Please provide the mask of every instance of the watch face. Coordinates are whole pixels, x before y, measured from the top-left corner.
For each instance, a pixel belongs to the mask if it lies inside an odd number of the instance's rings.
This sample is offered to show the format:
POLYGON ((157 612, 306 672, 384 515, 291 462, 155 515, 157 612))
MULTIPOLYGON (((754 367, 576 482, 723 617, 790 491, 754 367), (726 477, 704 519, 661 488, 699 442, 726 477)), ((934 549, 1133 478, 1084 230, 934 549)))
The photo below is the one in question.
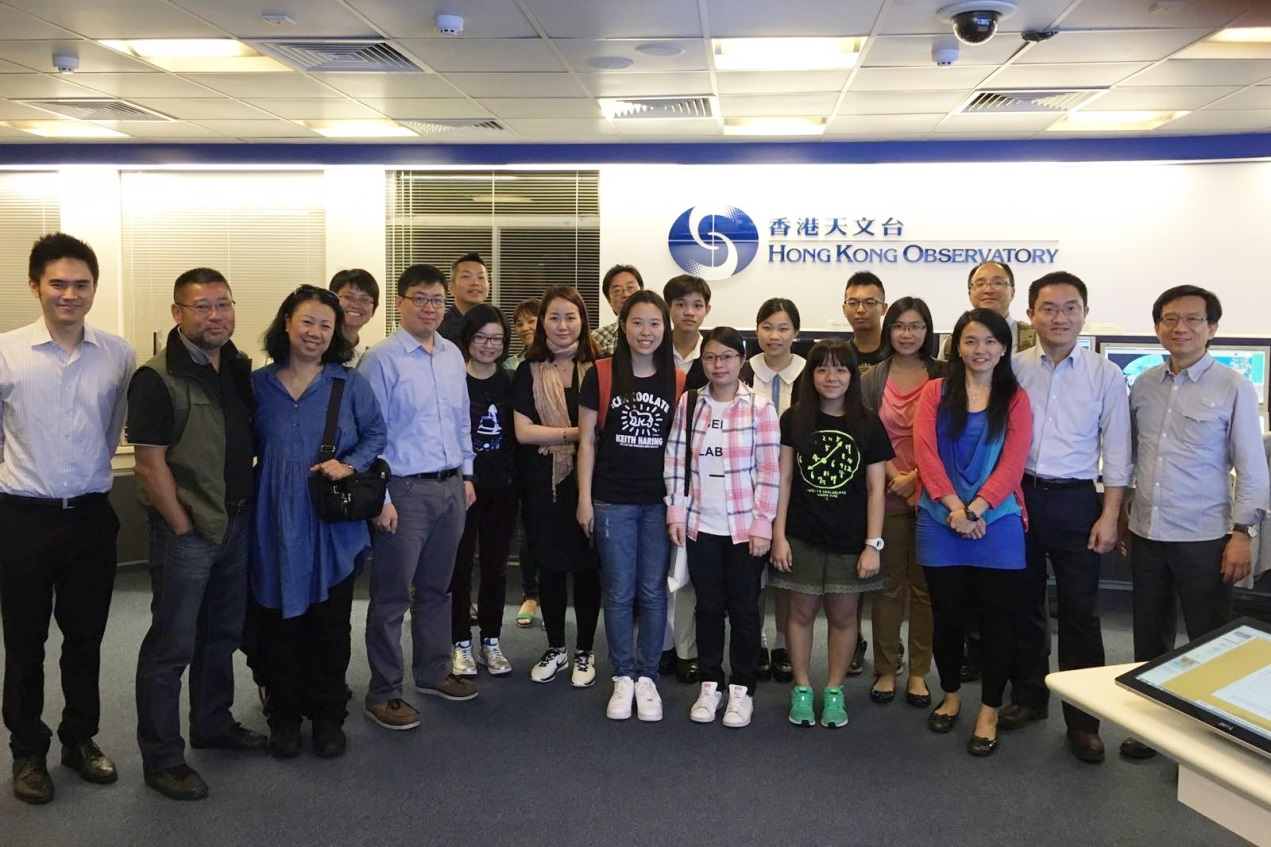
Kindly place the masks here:
POLYGON ((799 470, 804 481, 814 490, 833 491, 841 489, 854 479, 861 466, 861 455, 855 440, 847 433, 836 430, 820 430, 813 435, 810 448, 806 453, 799 453, 798 460, 799 470))

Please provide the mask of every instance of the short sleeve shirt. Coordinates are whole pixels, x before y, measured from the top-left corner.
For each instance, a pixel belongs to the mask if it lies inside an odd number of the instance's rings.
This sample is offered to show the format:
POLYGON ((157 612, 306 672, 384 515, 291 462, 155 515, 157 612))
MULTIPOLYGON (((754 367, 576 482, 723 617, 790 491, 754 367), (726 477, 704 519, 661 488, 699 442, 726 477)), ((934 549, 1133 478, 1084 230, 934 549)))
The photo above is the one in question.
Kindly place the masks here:
MULTIPOLYGON (((673 400, 662 396, 665 382, 660 374, 635 380, 635 390, 627 394, 611 397, 603 429, 599 432, 592 486, 592 498, 603 502, 625 504, 652 504, 661 502, 665 494, 663 470, 665 447, 674 413, 673 400)), ((596 369, 592 368, 585 376, 580 389, 579 405, 599 411, 599 380, 596 369)))

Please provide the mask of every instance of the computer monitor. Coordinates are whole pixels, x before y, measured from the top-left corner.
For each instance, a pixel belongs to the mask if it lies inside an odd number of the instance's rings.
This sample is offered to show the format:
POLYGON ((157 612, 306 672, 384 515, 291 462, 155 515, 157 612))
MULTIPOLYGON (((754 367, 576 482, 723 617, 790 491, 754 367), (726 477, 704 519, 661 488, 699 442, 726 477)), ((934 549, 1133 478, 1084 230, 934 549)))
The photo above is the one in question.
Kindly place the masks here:
POLYGON ((1096 346, 1096 340, 1094 336, 1086 335, 1082 335, 1078 337, 1078 346, 1091 351, 1095 350, 1096 346))
MULTIPOLYGON (((1271 343, 1262 339, 1217 339, 1209 346, 1209 352, 1215 360, 1245 376, 1253 384, 1260 408, 1267 408, 1268 380, 1268 366, 1271 361, 1271 343)), ((1144 371, 1163 363, 1167 354, 1156 339, 1149 336, 1136 337, 1117 337, 1103 340, 1098 344, 1099 352, 1121 368, 1130 384, 1144 371)))

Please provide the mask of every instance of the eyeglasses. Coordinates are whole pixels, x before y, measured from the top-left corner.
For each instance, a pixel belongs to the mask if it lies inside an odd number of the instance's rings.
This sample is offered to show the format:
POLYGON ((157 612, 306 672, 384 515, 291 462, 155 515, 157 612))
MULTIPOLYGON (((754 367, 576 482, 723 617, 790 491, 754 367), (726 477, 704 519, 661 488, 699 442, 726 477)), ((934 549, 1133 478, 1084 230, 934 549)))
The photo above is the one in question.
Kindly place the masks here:
POLYGON ((704 365, 709 366, 716 363, 728 365, 740 359, 739 353, 725 353, 723 354, 705 354, 700 357, 704 365))
POLYGON ((983 290, 987 288, 991 288, 996 291, 1014 287, 1011 282, 1003 280, 990 280, 992 281, 979 280, 969 284, 968 289, 974 291, 983 290))
POLYGON ((343 303, 365 306, 374 306, 374 300, 371 296, 361 293, 352 293, 346 292, 339 295, 339 300, 343 303))
POLYGON ((472 336, 472 343, 482 346, 502 346, 504 342, 504 335, 493 336, 489 336, 477 333, 472 336))
POLYGON ((907 332, 916 334, 925 331, 927 328, 924 322, 914 322, 912 323, 896 323, 892 324, 891 329, 896 332, 901 333, 907 332))
POLYGON ((183 304, 178 303, 174 304, 179 308, 187 309, 202 317, 207 317, 215 312, 232 312, 236 301, 230 300, 211 303, 183 304))
POLYGON ((1077 317, 1083 314, 1084 308, 1081 304, 1075 303, 1070 303, 1061 307, 1057 307, 1049 304, 1041 306, 1037 310, 1044 318, 1051 319, 1061 314, 1067 317, 1077 317))
POLYGON ((445 305, 445 300, 444 296, 428 296, 421 294, 413 294, 415 295, 402 296, 402 299, 410 301, 415 307, 422 309, 426 307, 431 307, 435 309, 442 309, 445 305))
POLYGON ((1189 315, 1182 316, 1174 314, 1169 314, 1161 317, 1158 324, 1168 329, 1173 329, 1181 322, 1185 324, 1188 329, 1198 329, 1207 324, 1208 320, 1207 316, 1189 315))
POLYGON ((863 307, 870 309, 884 305, 884 301, 874 298, 866 299, 848 299, 843 304, 848 308, 854 310, 863 307))

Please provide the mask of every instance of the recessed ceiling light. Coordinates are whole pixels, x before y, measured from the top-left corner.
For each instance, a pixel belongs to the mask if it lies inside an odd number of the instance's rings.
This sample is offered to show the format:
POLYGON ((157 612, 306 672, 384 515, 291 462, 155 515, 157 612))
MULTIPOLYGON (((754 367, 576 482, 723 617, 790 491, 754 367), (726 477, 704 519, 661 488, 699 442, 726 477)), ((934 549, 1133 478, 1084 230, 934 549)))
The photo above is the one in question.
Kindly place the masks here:
POLYGON ((840 38, 776 38, 737 38, 713 39, 712 44, 716 70, 783 71, 849 69, 856 64, 865 38, 846 37, 840 38))
POLYGON ((279 62, 258 52, 240 41, 227 39, 169 39, 101 40, 102 45, 119 52, 142 60, 168 71, 179 73, 220 72, 250 73, 255 72, 287 72, 291 69, 279 62))
POLYGON ((35 135, 48 138, 128 138, 127 134, 91 123, 75 121, 11 121, 0 124, 35 135))
POLYGON ((418 137, 410 129, 391 120, 301 120, 296 123, 329 138, 369 138, 418 137))
POLYGON ((1271 43, 1271 27, 1236 27, 1222 30, 1209 37, 1206 41, 1226 43, 1257 44, 1266 44, 1271 43))
POLYGON ((589 65, 598 69, 611 70, 616 70, 629 68, 634 64, 633 60, 624 57, 612 56, 597 56, 588 60, 589 65))
POLYGON ((683 46, 675 43, 667 42, 651 42, 636 46, 636 51, 644 55, 656 57, 672 57, 682 55, 685 51, 683 46))
POLYGON ((1069 113, 1063 118, 1047 127, 1047 131, 1092 132, 1125 131, 1145 131, 1152 130, 1188 113, 1184 111, 1080 111, 1069 113))
POLYGON ((819 117, 745 117, 724 119, 723 134, 734 136, 818 136, 824 133, 827 119, 819 117))

